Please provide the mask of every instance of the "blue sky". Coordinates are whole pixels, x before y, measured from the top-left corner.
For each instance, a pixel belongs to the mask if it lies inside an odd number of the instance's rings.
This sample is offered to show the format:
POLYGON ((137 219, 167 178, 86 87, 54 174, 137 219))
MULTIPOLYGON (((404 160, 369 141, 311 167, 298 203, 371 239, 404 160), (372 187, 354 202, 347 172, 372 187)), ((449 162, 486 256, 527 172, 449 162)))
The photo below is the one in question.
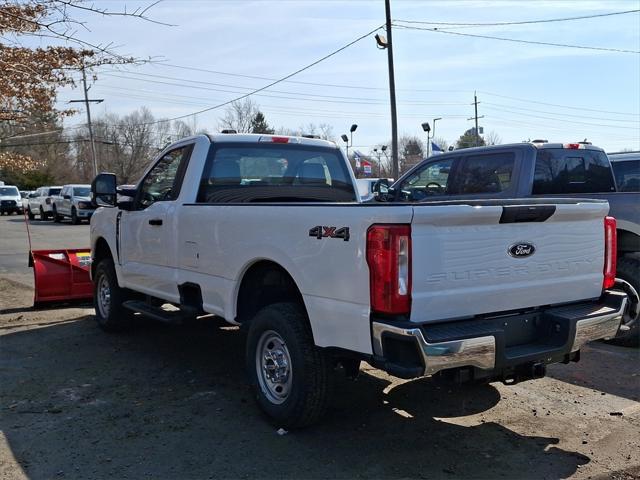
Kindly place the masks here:
MULTIPOLYGON (((516 43, 397 28, 393 32, 400 134, 425 136, 419 124, 440 116, 435 134, 452 144, 472 123, 474 91, 478 91, 480 122, 486 132, 495 131, 505 143, 543 137, 552 141, 577 141, 585 138, 610 152, 629 147, 640 151, 640 55, 516 43)), ((110 67, 100 70, 90 95, 106 101, 93 109, 94 116, 109 112, 125 114, 141 106, 148 106, 157 117, 174 117, 212 106, 264 85, 270 81, 173 67, 168 64, 240 75, 280 78, 312 62, 384 23, 384 0, 353 1, 280 1, 164 0, 148 13, 153 19, 177 25, 170 27, 128 18, 82 17, 91 31, 78 33, 94 43, 115 43, 120 54, 155 58, 160 61, 115 72, 110 67)), ((311 123, 330 123, 337 138, 353 123, 358 124, 353 143, 365 152, 390 140, 390 130, 386 52, 376 48, 373 35, 290 80, 316 84, 284 82, 252 98, 258 103, 272 126, 294 128, 311 123)), ((515 21, 588 15, 640 8, 640 1, 424 1, 392 0, 393 20, 473 23, 515 21)), ((556 23, 464 28, 456 32, 550 42, 640 51, 640 15, 632 14, 556 23)), ((196 116, 197 126, 215 132, 222 109, 196 116)), ((96 6, 113 10, 146 6, 150 2, 95 1, 96 6)), ((60 103, 81 96, 81 90, 59 92, 60 103)), ((85 117, 80 115, 70 118, 69 125, 82 123, 85 117)))

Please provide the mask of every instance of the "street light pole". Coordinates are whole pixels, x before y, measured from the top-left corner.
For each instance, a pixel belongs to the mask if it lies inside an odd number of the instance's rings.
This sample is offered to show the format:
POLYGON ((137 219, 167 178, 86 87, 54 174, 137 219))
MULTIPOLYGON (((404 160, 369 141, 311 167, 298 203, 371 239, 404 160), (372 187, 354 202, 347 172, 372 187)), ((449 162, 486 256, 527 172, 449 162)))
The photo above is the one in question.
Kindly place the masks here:
MULTIPOLYGON (((435 139, 436 123, 437 121, 443 119, 440 117, 433 119, 433 126, 431 136, 432 139, 435 139)), ((431 145, 431 141, 429 144, 429 149, 431 145)))

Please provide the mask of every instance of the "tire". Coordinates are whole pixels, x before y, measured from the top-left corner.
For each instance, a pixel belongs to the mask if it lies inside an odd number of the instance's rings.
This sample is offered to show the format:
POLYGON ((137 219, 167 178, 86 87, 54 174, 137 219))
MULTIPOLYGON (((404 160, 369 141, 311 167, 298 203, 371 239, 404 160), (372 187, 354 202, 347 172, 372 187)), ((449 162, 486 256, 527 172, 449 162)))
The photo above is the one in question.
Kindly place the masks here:
POLYGON ((71 222, 73 225, 77 225, 81 223, 81 221, 79 217, 77 215, 77 211, 75 207, 72 207, 71 214, 71 222))
POLYGON ((132 312, 123 307, 123 303, 130 298, 127 291, 119 286, 117 282, 117 278, 112 258, 108 258, 100 261, 95 271, 94 286, 94 299, 95 317, 98 324, 104 331, 111 332, 118 332, 128 329, 132 325, 134 316, 132 312))
POLYGON ((27 210, 28 219, 30 220, 34 220, 35 218, 35 216, 32 211, 30 207, 27 210))
POLYGON ((315 346, 307 316, 302 307, 292 303, 278 303, 262 308, 250 322, 247 338, 246 353, 246 366, 251 386, 255 394, 258 405, 278 426, 290 429, 311 425, 321 417, 326 410, 330 396, 332 375, 332 364, 327 353, 315 346))
POLYGON ((609 343, 623 346, 636 347, 640 346, 640 305, 638 304, 640 291, 640 257, 625 255, 618 259, 616 277, 623 282, 616 282, 616 289, 620 289, 627 293, 629 305, 626 310, 621 327, 628 326, 629 330, 621 328, 615 338, 610 340, 609 343))
POLYGON ((40 207, 39 210, 39 217, 41 221, 46 220, 47 218, 47 216, 44 211, 42 207, 40 207))
POLYGON ((56 223, 60 223, 63 217, 59 215, 58 216, 57 210, 54 205, 53 210, 53 221, 56 223))

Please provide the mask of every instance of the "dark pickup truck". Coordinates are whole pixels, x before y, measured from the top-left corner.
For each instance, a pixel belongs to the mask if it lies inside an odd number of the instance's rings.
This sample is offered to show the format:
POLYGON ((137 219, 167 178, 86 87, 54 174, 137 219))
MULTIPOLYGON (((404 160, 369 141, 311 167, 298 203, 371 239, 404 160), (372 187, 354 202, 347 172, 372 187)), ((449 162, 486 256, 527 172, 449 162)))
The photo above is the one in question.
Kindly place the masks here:
POLYGON ((508 199, 544 197, 564 197, 598 199, 607 199, 610 205, 610 215, 617 219, 617 283, 628 295, 629 305, 615 343, 637 345, 640 339, 639 319, 640 265, 640 200, 638 192, 618 190, 610 161, 603 149, 584 143, 559 143, 533 142, 472 148, 456 150, 428 158, 410 170, 389 187, 382 182, 376 189, 380 194, 375 198, 379 201, 402 202, 433 202, 466 199, 508 199))

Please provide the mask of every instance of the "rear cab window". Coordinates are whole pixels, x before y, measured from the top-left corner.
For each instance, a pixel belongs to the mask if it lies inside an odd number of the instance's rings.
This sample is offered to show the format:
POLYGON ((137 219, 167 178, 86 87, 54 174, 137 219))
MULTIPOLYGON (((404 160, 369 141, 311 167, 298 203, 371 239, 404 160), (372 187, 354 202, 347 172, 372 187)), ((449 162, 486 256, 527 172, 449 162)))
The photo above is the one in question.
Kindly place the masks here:
POLYGON ((301 145, 220 143, 211 146, 201 181, 197 199, 197 203, 292 202, 356 202, 356 195, 349 171, 338 149, 301 145))
POLYGON ((577 149, 545 148, 538 150, 536 160, 532 194, 536 195, 555 194, 596 193, 603 193, 615 191, 615 184, 609 161, 605 153, 597 150, 577 149))

